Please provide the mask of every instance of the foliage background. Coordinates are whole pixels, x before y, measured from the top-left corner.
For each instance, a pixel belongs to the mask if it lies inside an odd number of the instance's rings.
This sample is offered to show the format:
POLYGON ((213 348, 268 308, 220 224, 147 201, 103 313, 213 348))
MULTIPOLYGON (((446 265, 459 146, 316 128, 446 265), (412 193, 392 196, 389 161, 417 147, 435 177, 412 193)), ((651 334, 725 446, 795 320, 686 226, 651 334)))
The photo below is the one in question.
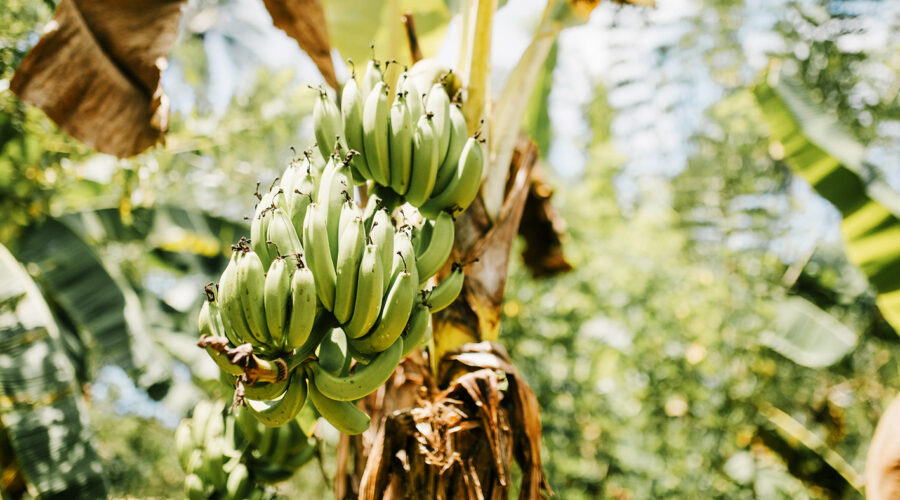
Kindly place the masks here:
MULTIPOLYGON (((880 317, 865 278, 847 262, 838 231, 839 215, 780 162, 749 87, 772 55, 778 56, 867 147, 868 160, 900 191, 900 99, 900 5, 883 1, 779 2, 667 1, 652 10, 602 4, 586 25, 566 31, 560 39, 543 90, 549 106, 529 115, 527 126, 546 154, 545 172, 558 192, 553 201, 567 225, 566 253, 577 271, 538 282, 515 260, 509 283, 502 338, 541 402, 547 475, 560 498, 859 498, 867 444, 882 408, 896 394, 898 337, 880 317), (780 354, 766 340, 779 307, 792 295, 802 296, 835 317, 858 338, 854 346, 828 367, 807 368, 780 354)), ((127 161, 92 153, 5 90, 13 71, 50 17, 54 4, 9 0, 0 19, 0 240, 13 250, 46 292, 89 396, 91 419, 114 495, 179 497, 182 477, 170 444, 173 427, 198 399, 219 390, 201 351, 191 348, 201 286, 222 268, 222 253, 252 209, 256 181, 270 182, 291 156, 290 146, 302 149, 313 141, 309 113, 314 95, 305 85, 321 83, 312 64, 292 41, 273 28, 259 1, 190 1, 164 81, 175 111, 166 145, 127 161), (132 334, 132 353, 147 345, 151 355, 126 367, 96 353, 92 329, 66 308, 65 294, 26 250, 47 218, 64 221, 89 247, 134 313, 122 320, 132 334), (152 221, 145 232, 132 233, 115 221, 152 221)), ((498 14, 494 49, 495 93, 524 47, 541 9, 540 1, 510 1, 498 14)), ((311 464, 279 492, 325 492, 337 433, 323 426, 324 474, 311 464)), ((445 4, 431 1, 422 17, 438 26, 449 17, 445 4)), ((455 61, 450 40, 439 47, 439 32, 432 45, 443 60, 455 61)), ((365 34, 339 34, 350 51, 365 34)), ((447 27, 447 40, 459 35, 458 20, 447 27)), ((812 346, 823 333, 810 329, 812 346)))

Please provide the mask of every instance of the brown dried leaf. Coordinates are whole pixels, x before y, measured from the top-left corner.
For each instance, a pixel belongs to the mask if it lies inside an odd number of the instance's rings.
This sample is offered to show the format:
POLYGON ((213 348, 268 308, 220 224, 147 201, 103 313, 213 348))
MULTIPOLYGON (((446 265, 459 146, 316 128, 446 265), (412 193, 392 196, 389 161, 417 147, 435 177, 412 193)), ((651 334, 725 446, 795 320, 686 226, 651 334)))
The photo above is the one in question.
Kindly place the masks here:
POLYGON ((168 100, 160 84, 160 71, 165 68, 167 56, 176 37, 183 0, 135 0, 127 2, 111 0, 62 0, 39 42, 25 58, 10 81, 10 89, 23 100, 41 109, 66 132, 100 151, 122 157, 138 154, 162 140, 167 127, 168 115, 168 100))
POLYGON ((331 48, 323 6, 320 0, 262 0, 273 19, 274 25, 283 30, 291 37, 295 39, 303 50, 308 54, 316 65, 328 84, 338 90, 338 85, 331 55, 331 48))
POLYGON ((550 185, 544 180, 540 169, 536 168, 533 174, 518 233, 523 236, 526 244, 522 253, 523 261, 533 277, 544 277, 553 276, 571 270, 573 266, 564 258, 561 237, 564 231, 564 223, 553 207, 551 201, 553 191, 550 185))

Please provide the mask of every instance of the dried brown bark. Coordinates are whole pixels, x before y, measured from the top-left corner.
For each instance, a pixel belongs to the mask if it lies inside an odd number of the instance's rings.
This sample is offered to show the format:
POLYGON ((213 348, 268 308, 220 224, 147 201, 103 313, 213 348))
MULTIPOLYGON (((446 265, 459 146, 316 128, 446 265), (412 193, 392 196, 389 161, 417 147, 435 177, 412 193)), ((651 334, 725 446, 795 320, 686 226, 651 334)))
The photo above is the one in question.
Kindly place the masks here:
POLYGON ((10 82, 10 89, 23 100, 41 109, 67 133, 102 152, 124 157, 140 153, 163 139, 168 119, 168 100, 160 84, 160 73, 165 67, 168 54, 176 37, 183 0, 62 0, 39 42, 24 59, 10 82))

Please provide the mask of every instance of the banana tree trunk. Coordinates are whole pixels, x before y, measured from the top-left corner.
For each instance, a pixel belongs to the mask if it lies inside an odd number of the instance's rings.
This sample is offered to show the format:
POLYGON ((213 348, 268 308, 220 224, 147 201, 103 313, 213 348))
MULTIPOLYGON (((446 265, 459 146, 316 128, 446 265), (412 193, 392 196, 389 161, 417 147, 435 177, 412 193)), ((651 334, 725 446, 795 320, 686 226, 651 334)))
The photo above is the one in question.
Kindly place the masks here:
POLYGON ((515 459, 523 473, 520 498, 529 500, 550 492, 540 460, 541 429, 538 404, 533 392, 512 364, 503 347, 497 343, 510 251, 519 227, 537 156, 536 144, 521 139, 511 161, 504 205, 496 223, 491 222, 479 198, 456 222, 456 242, 451 260, 465 264, 466 280, 460 299, 433 318, 434 337, 433 358, 418 350, 405 359, 385 386, 359 403, 372 417, 373 425, 365 434, 351 438, 344 436, 340 444, 335 493, 338 499, 464 498, 479 499, 507 498, 511 485, 511 463, 515 459))

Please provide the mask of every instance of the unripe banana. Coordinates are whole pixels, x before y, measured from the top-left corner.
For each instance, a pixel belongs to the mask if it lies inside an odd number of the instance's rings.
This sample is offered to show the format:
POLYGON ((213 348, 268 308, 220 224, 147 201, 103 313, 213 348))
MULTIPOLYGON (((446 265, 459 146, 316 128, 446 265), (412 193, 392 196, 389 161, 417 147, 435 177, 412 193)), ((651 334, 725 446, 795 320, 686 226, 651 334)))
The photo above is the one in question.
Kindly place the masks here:
POLYGON ((191 419, 183 419, 180 423, 176 430, 174 438, 176 451, 182 469, 187 470, 191 453, 196 446, 197 446, 193 440, 192 433, 191 419))
POLYGON ((238 258, 238 266, 236 282, 242 309, 251 335, 261 344, 266 344, 271 340, 266 323, 264 304, 265 271, 257 254, 250 249, 238 258))
POLYGON ((363 97, 368 96, 378 83, 383 81, 383 74, 382 74, 380 62, 372 58, 368 63, 362 79, 361 88, 361 94, 363 97))
POLYGON ((362 94, 354 76, 345 83, 341 97, 341 111, 344 135, 349 149, 357 151, 361 154, 354 157, 350 164, 354 179, 358 182, 362 182, 366 179, 370 179, 371 175, 367 164, 364 146, 362 121, 363 113, 363 95, 367 96, 369 94, 362 94))
POLYGON ((484 165, 484 158, 480 143, 474 138, 469 138, 464 147, 458 162, 456 175, 452 178, 447 187, 441 193, 433 194, 431 199, 420 207, 420 212, 427 217, 434 218, 440 210, 449 210, 454 214, 464 211, 472 202, 478 194, 484 165))
POLYGON ((250 246, 260 257, 264 261, 266 266, 270 263, 274 256, 270 254, 270 249, 266 243, 269 221, 271 220, 270 213, 270 208, 274 202, 275 191, 271 190, 263 194, 256 207, 254 215, 251 223, 250 246))
POLYGON ((316 293, 326 310, 332 311, 334 305, 336 274, 329 246, 327 219, 327 208, 317 202, 309 205, 303 227, 304 239, 307 243, 306 250, 306 260, 315 278, 316 293))
MULTIPOLYGON (((346 228, 357 218, 363 219, 363 214, 358 205, 353 200, 349 199, 343 203, 340 216, 338 234, 342 236, 346 228)), ((339 252, 340 250, 340 240, 339 242, 339 252)))
POLYGON ((390 186, 390 165, 388 137, 389 133, 390 105, 388 86, 380 80, 368 95, 364 104, 363 117, 363 127, 365 151, 367 156, 367 162, 372 178, 375 182, 384 186, 390 186))
POLYGON ((208 485, 196 474, 191 473, 185 476, 185 492, 189 500, 207 500, 212 492, 212 485, 208 485))
POLYGON ((423 91, 419 89, 405 71, 398 79, 397 88, 397 94, 402 93, 406 98, 409 111, 412 119, 411 123, 415 124, 420 116, 424 115, 423 91))
POLYGON ((347 339, 345 333, 340 329, 335 328, 324 337, 318 349, 318 361, 313 361, 317 368, 335 374, 340 374, 346 360, 349 356, 347 349, 347 339))
MULTIPOLYGON (((211 283, 205 287, 206 301, 208 304, 208 317, 210 324, 211 335, 219 337, 225 336, 233 347, 241 343, 235 332, 230 328, 226 328, 218 300, 217 286, 211 283)), ((201 327, 201 334, 203 333, 201 327)))
POLYGON ((427 295, 427 301, 431 308, 432 313, 442 310, 451 304, 458 296, 462 289, 464 280, 464 275, 461 265, 453 263, 451 274, 446 277, 436 286, 429 291, 427 295))
POLYGON ((239 464, 231 472, 228 477, 226 488, 227 494, 234 499, 242 499, 247 497, 251 490, 252 486, 250 480, 248 468, 243 464, 239 464))
POLYGON ((412 274, 412 280, 415 284, 420 282, 414 248, 407 231, 399 231, 394 238, 394 254, 392 257, 392 266, 388 281, 391 286, 396 280, 401 272, 405 270, 412 274))
POLYGON ((390 186, 396 193, 403 195, 408 190, 413 148, 413 128, 415 124, 409 109, 406 96, 402 93, 398 93, 390 109, 390 119, 389 126, 390 130, 389 141, 390 173, 390 186))
POLYGON ((412 205, 418 207, 427 201, 432 192, 436 178, 439 161, 439 141, 437 136, 436 121, 429 113, 419 118, 413 137, 413 158, 408 191, 405 194, 405 199, 412 205))
POLYGON ((310 363, 310 370, 312 381, 316 387, 324 396, 337 401, 354 401, 362 398, 378 389, 393 373, 399 362, 404 349, 402 337, 398 337, 390 347, 377 355, 368 365, 356 365, 356 370, 352 375, 344 376, 338 376, 321 365, 321 361, 310 363))
POLYGON ((362 433, 369 428, 370 421, 370 417, 351 402, 343 401, 336 401, 329 398, 320 393, 313 382, 309 386, 309 397, 312 401, 320 414, 339 431, 349 435, 356 435, 362 433))
POLYGON ((450 100, 447 91, 442 83, 435 83, 431 88, 425 101, 425 105, 426 113, 433 114, 433 123, 435 135, 437 141, 438 159, 438 166, 442 163, 447 154, 451 134, 450 123, 450 100))
POLYGON ((411 233, 412 242, 417 255, 421 255, 427 247, 432 237, 434 226, 434 221, 432 220, 425 219, 420 226, 413 226, 411 233))
POLYGON ((315 179, 308 173, 297 174, 294 182, 288 195, 288 212, 292 224, 300 237, 307 207, 315 199, 316 189, 315 179))
POLYGON ((417 256, 416 263, 420 288, 433 275, 439 271, 449 257, 452 250, 455 234, 455 226, 452 216, 445 212, 441 212, 437 217, 435 221, 430 240, 424 250, 417 256))
POLYGON ((383 351, 392 345, 397 338, 401 335, 411 312, 417 289, 416 283, 412 281, 412 275, 406 271, 401 271, 391 288, 385 300, 380 317, 373 329, 368 335, 351 341, 355 349, 365 354, 373 354, 383 351))
POLYGON ((284 257, 278 257, 271 265, 265 279, 264 298, 264 307, 267 326, 272 339, 272 345, 279 349, 284 342, 285 325, 287 320, 288 304, 290 300, 291 276, 292 265, 287 262, 284 257))
POLYGON ((205 430, 215 410, 211 402, 206 400, 201 400, 194 408, 191 417, 191 423, 192 439, 196 446, 201 446, 205 439, 205 430))
POLYGON ((427 334, 431 312, 430 308, 418 301, 414 307, 402 338, 403 338, 403 350, 402 357, 405 357, 421 344, 422 344, 427 334))
MULTIPOLYGON (((361 217, 355 217, 344 229, 340 237, 339 249, 336 270, 335 302, 333 312, 338 322, 343 324, 350 320, 357 293, 357 283, 359 266, 365 244, 365 236, 364 225, 361 217)), ((362 293, 372 293, 368 290, 361 290, 362 293)))
POLYGON ((279 382, 258 382, 252 385, 246 385, 243 387, 244 393, 244 398, 256 401, 270 401, 275 399, 284 394, 288 386, 288 380, 284 380, 279 382))
POLYGON ((224 461, 224 450, 223 439, 221 435, 215 435, 205 443, 205 447, 204 456, 206 460, 205 468, 208 470, 211 477, 212 483, 217 491, 225 490, 227 478, 223 469, 224 461))
POLYGON ((386 294, 390 284, 386 279, 391 275, 394 252, 394 230, 390 215, 386 210, 381 209, 376 211, 373 219, 373 223, 369 235, 371 242, 378 248, 381 253, 380 259, 383 269, 382 275, 384 278, 382 281, 382 294, 386 294))
POLYGON ((238 263, 238 256, 243 254, 243 249, 237 249, 233 252, 229 262, 220 279, 219 289, 223 323, 226 329, 232 331, 239 341, 237 345, 248 342, 255 347, 261 344, 250 333, 242 308, 237 279, 238 263))
POLYGON ((327 231, 328 245, 332 263, 336 263, 337 258, 339 233, 339 222, 343 204, 352 197, 352 187, 349 175, 349 168, 345 162, 338 159, 330 160, 331 165, 327 166, 322 176, 317 200, 320 205, 326 209, 325 219, 327 231))
POLYGON ((452 103, 449 109, 450 125, 450 140, 446 156, 438 169, 438 172, 433 191, 436 193, 442 192, 447 186, 456 173, 458 162, 464 147, 468 139, 468 133, 466 120, 459 106, 452 103))
POLYGON ((290 298, 291 302, 290 315, 287 326, 286 349, 296 349, 304 344, 310 336, 316 318, 317 292, 314 276, 300 256, 295 256, 297 267, 292 276, 290 286, 290 298))
POLYGON ((276 207, 271 213, 271 219, 268 225, 267 232, 267 242, 272 242, 270 254, 273 258, 280 256, 284 256, 303 252, 303 247, 299 237, 293 225, 290 217, 286 211, 276 207))
POLYGON ((379 314, 381 305, 384 276, 380 249, 373 244, 369 244, 365 247, 359 268, 357 282, 357 290, 366 292, 356 294, 356 298, 353 313, 349 321, 344 327, 346 334, 351 338, 358 338, 366 334, 376 322, 379 314))
POLYGON ((298 368, 294 370, 290 376, 287 389, 281 399, 270 404, 265 408, 258 410, 254 408, 251 401, 247 401, 247 407, 252 414, 263 424, 270 427, 277 427, 286 424, 296 417, 305 402, 307 395, 307 387, 306 374, 303 369, 298 368))
POLYGON ((313 111, 313 115, 315 134, 319 151, 325 159, 334 152, 338 139, 342 134, 342 124, 341 113, 330 95, 324 90, 319 89, 319 97, 316 101, 313 111))

